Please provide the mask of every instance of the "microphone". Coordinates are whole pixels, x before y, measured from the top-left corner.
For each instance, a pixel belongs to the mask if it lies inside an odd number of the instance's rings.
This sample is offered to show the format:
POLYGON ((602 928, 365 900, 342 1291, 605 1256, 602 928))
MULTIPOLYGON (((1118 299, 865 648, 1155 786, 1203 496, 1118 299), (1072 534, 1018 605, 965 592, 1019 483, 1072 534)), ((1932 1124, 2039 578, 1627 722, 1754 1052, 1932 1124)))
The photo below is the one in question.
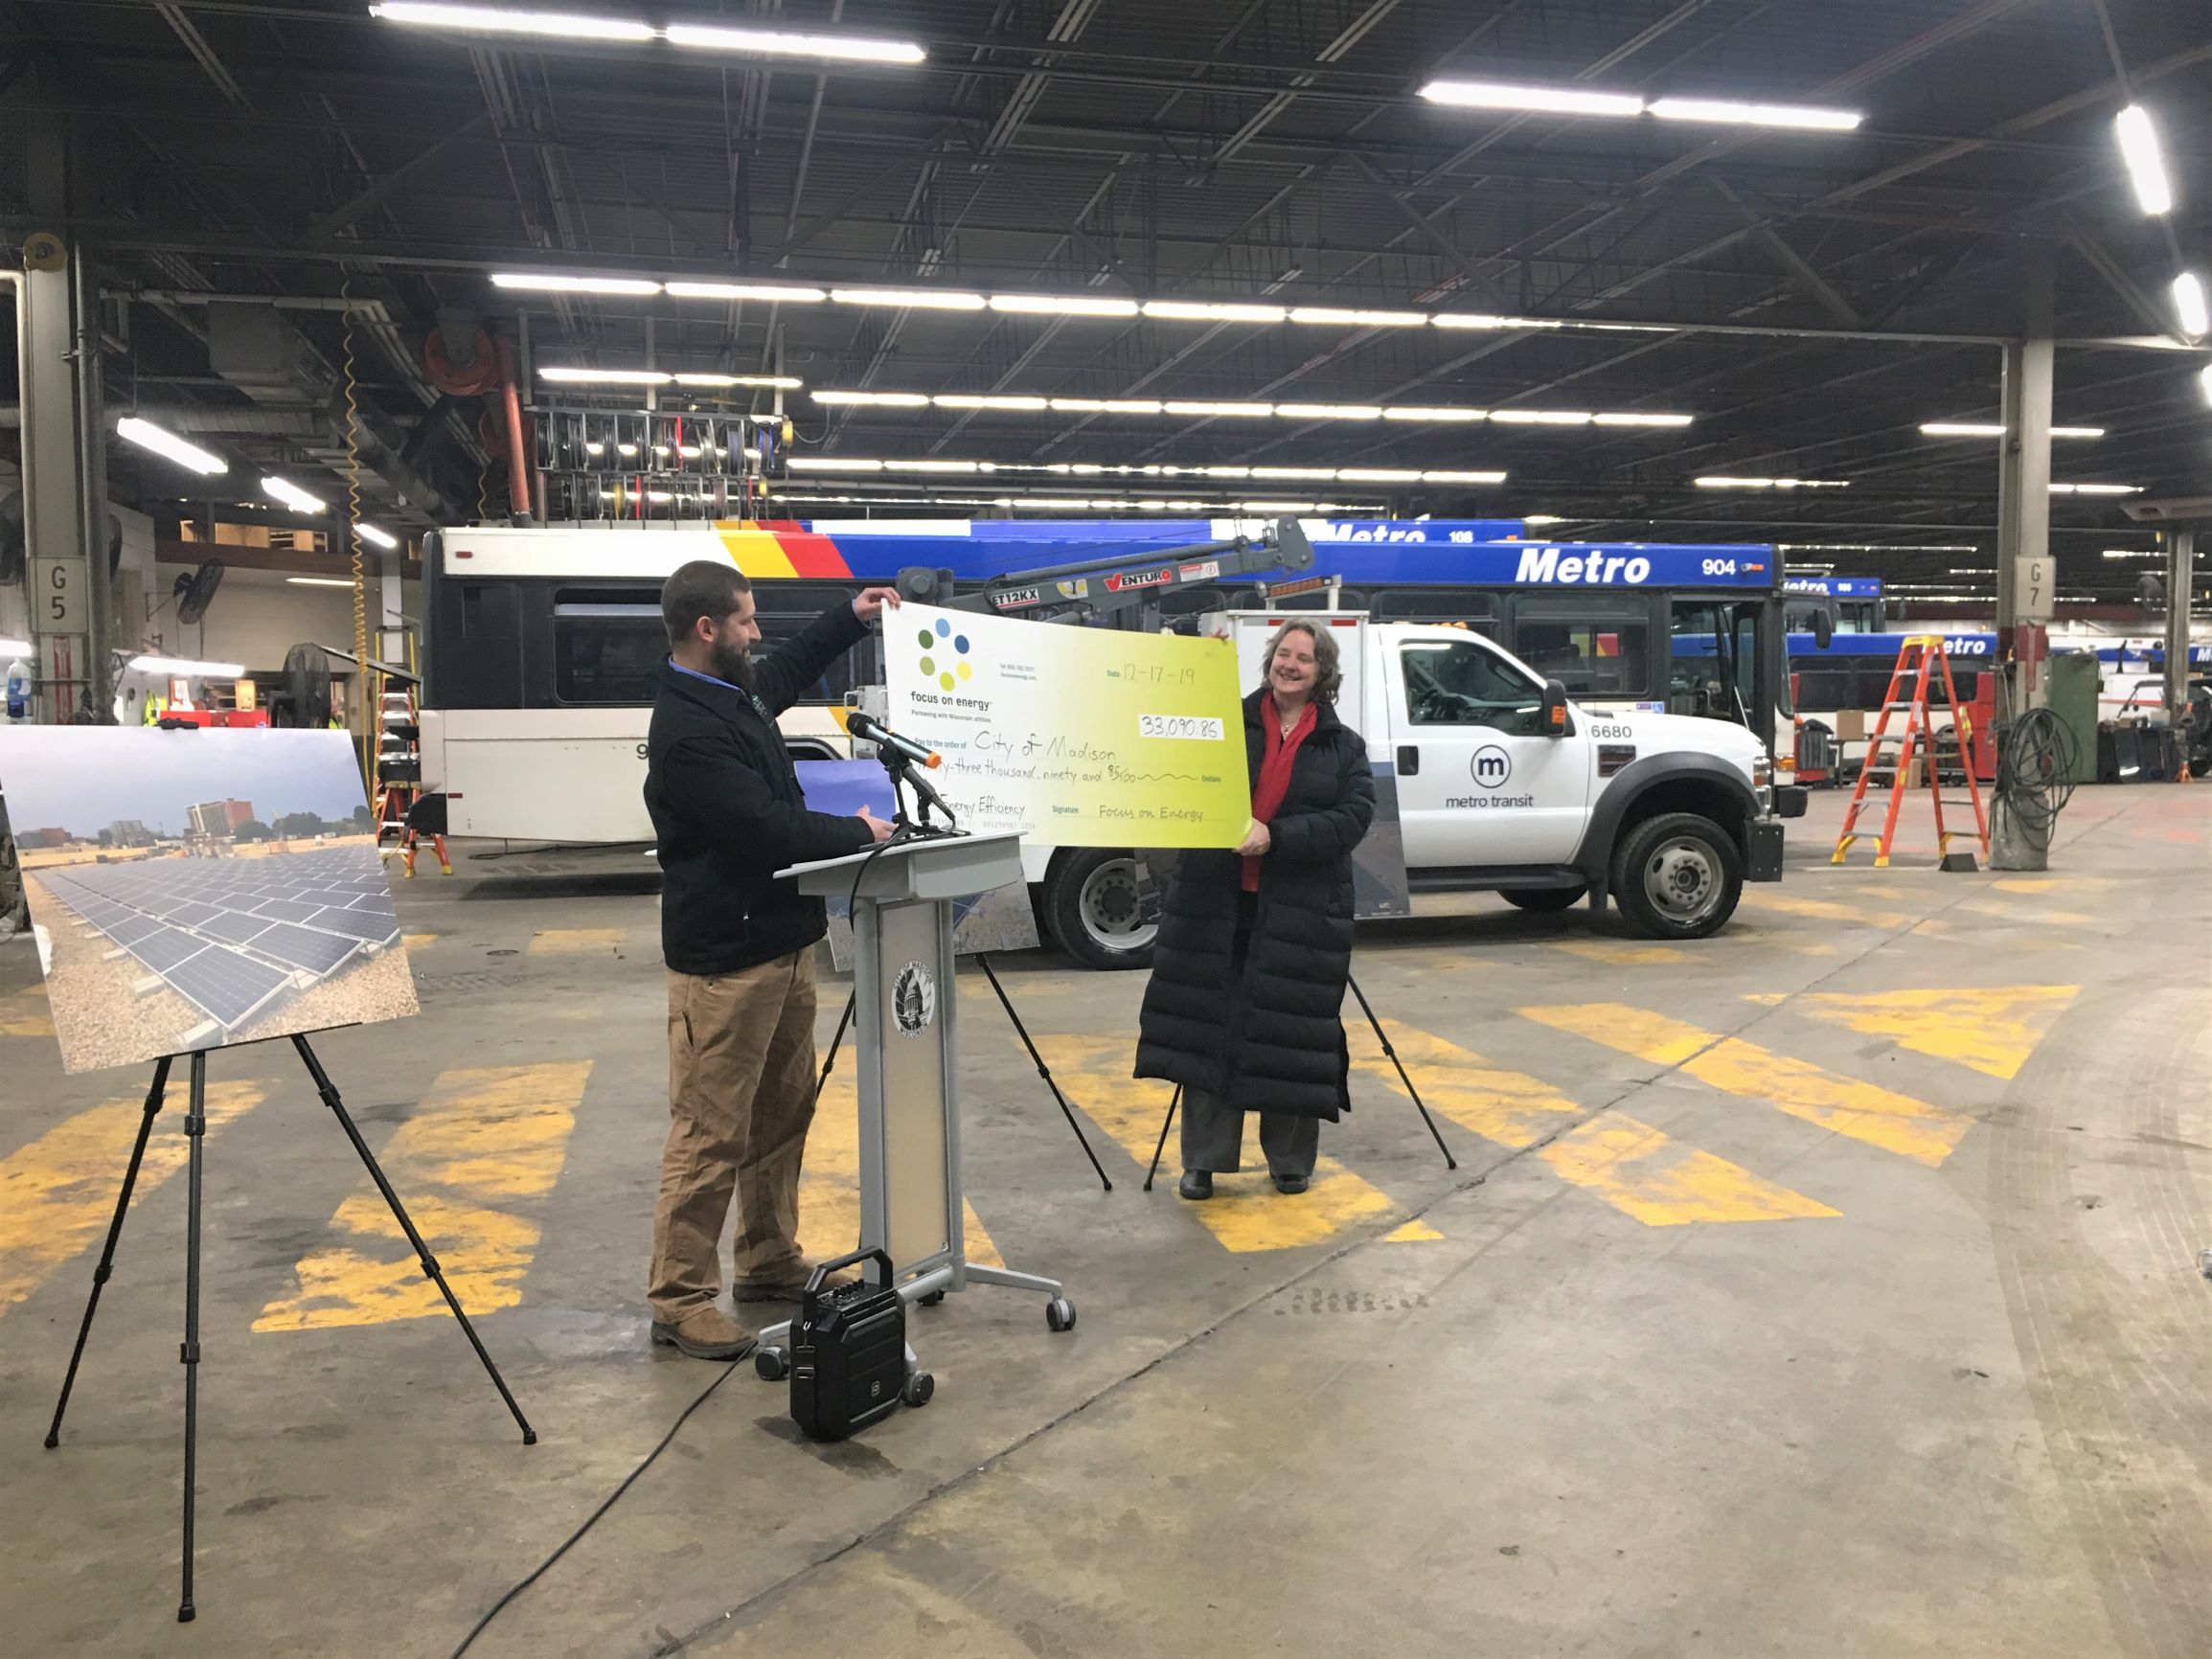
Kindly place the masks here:
POLYGON ((920 743, 891 731, 864 713, 855 711, 848 716, 847 728, 853 738, 869 742, 925 767, 934 769, 942 765, 942 756, 920 743))

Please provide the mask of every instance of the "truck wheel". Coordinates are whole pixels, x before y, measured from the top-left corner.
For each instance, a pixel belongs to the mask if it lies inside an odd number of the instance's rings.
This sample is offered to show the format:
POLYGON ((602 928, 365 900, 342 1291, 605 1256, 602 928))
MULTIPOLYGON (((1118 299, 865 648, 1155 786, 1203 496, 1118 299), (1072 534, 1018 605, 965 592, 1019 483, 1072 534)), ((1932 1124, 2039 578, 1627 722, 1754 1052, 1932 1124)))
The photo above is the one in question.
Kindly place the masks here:
POLYGON ((1042 908, 1049 936, 1060 948, 1087 968, 1106 970, 1143 968, 1150 965, 1158 924, 1140 921, 1135 860, 1127 851, 1084 849, 1069 852, 1056 860, 1043 884, 1042 908))
POLYGON ((1523 911, 1539 914, 1555 914, 1563 912, 1586 896, 1586 887, 1556 889, 1504 890, 1500 895, 1507 902, 1523 911))
POLYGON ((1616 852, 1611 894, 1639 931, 1648 938, 1689 939, 1707 937, 1726 923, 1738 904, 1744 877, 1742 855, 1730 835, 1716 822, 1693 813, 1671 813, 1633 825, 1616 852))

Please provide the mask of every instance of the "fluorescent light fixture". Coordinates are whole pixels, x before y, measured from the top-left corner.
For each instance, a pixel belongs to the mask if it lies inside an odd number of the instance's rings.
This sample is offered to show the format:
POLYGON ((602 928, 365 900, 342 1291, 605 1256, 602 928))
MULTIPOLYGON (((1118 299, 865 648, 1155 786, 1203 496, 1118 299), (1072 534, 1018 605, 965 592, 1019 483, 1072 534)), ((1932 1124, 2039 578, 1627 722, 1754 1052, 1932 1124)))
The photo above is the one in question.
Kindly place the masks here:
POLYGON ((832 458, 792 456, 787 464, 792 470, 807 471, 882 471, 884 463, 877 459, 847 460, 832 458))
POLYGON ((916 64, 924 61, 926 55, 921 47, 910 42, 737 28, 671 24, 660 33, 673 45, 756 55, 892 64, 916 64))
POLYGON ((1664 120, 1817 130, 1848 131, 1857 128, 1864 119, 1860 112, 1805 106, 1696 98, 1662 98, 1650 102, 1649 113, 1664 120))
POLYGON ((133 656, 126 664, 127 669, 144 672, 194 677, 238 678, 245 672, 243 664, 202 661, 149 654, 133 656))
POLYGON ((1419 469, 1365 468, 1343 468, 1336 473, 1338 481, 1367 483, 1419 483, 1423 475, 1419 469))
POLYGON ((1424 312, 1382 309, 1352 309, 1318 307, 1296 307, 1288 310, 1288 320, 1293 323, 1322 326, 1369 327, 1423 327, 1428 323, 1428 314, 1424 312))
POLYGON ((2121 495, 2140 493, 2142 487, 2104 483, 2054 483, 2048 486, 2052 494, 2100 495, 2121 495))
POLYGON ((656 386, 670 383, 673 376, 665 372, 638 369, 603 369, 569 366, 542 366, 536 371, 539 380, 555 383, 656 386))
POLYGON ((1446 329, 1477 330, 1523 330, 1559 328, 1564 326, 1560 321, 1482 313, 1443 312, 1432 315, 1433 326, 1446 329))
MULTIPOLYGON (((2005 434, 2004 425, 1995 422, 1932 421, 1921 423, 1919 430, 1925 437, 1947 437, 2002 438, 2005 434)), ((2084 439, 2097 439, 2106 436, 2106 428, 2096 426, 2054 425, 2050 430, 2052 438, 2084 439)))
POLYGON ((1209 401, 1182 401, 1171 400, 1164 403, 1164 412, 1172 416, 1200 418, 1236 418, 1271 417, 1275 412, 1275 405, 1261 402, 1209 401))
POLYGON ((671 376, 675 384, 690 387, 722 388, 735 387, 797 389, 803 388, 804 381, 797 376, 767 375, 738 375, 715 373, 676 373, 671 376))
POLYGON ((1039 411, 1047 409, 1050 400, 1042 397, 972 394, 946 394, 936 396, 932 401, 940 407, 986 410, 1039 411))
POLYGON ((1386 420, 1431 422, 1477 421, 1488 419, 1489 410, 1437 406, 1385 406, 1381 414, 1386 420))
POLYGON ((303 513, 319 514, 328 511, 328 503, 280 477, 268 476, 262 480, 262 491, 273 499, 303 513))
POLYGON ((1132 300, 1106 297, 1006 294, 990 296, 989 304, 992 309, 1008 313, 1080 316, 1133 317, 1139 314, 1139 304, 1132 300))
POLYGON ((1220 466, 1202 468, 1205 476, 1217 478, 1245 479, 1253 476, 1253 470, 1250 466, 1220 466))
POLYGON ((399 539, 378 526, 363 522, 353 526, 354 532, 361 539, 381 550, 390 551, 399 547, 399 539))
POLYGON ((1142 305, 1144 316, 1167 319, 1221 322, 1279 323, 1287 319, 1287 307, 1272 305, 1179 301, 1149 301, 1142 305))
POLYGON ((490 34, 515 34, 582 40, 644 42, 654 39, 656 33, 650 25, 638 20, 467 5, 434 3, 430 0, 387 0, 370 7, 370 15, 395 22, 490 34))
POLYGON ((354 584, 348 579, 292 576, 285 579, 287 584, 332 588, 351 589, 354 584))
POLYGON ((2147 111, 2140 104, 2131 104, 2121 111, 2114 122, 2116 138, 2141 211, 2145 216, 2159 216, 2172 212, 2174 198, 2157 134, 2147 111))
POLYGON ((644 296, 661 293, 663 284, 656 281, 628 278, 503 272, 493 274, 490 279, 494 285, 506 289, 644 296))
POLYGON ((982 310, 988 303, 981 294, 950 290, 898 288, 832 288, 830 297, 837 303, 861 306, 954 310, 982 310))
POLYGON ((971 473, 996 470, 994 464, 954 460, 916 459, 912 460, 886 460, 881 464, 886 470, 947 473, 971 473))
POLYGON ((2194 272, 2182 272, 2173 280, 2172 292, 2177 313, 2182 332, 2193 340, 2200 339, 2212 330, 2212 315, 2208 315, 2204 287, 2194 272))
POLYGON ((2107 549, 2102 551, 2102 558, 2109 560, 2162 559, 2165 556, 2159 549, 2107 549))
POLYGON ((2201 389, 2207 404, 2212 404, 2212 365, 2207 365, 2200 374, 2201 389))
POLYGON ((1721 475, 1701 475, 1693 480, 1697 488, 1711 489, 1785 490, 1804 489, 1849 488, 1849 481, 1721 475))
POLYGON ((228 464, 221 458, 133 415, 117 422, 117 434, 125 440, 200 474, 220 474, 228 471, 228 464))
POLYGON ((694 299, 738 301, 755 300, 777 304, 810 304, 826 302, 830 297, 826 289, 807 285, 739 282, 735 283, 682 281, 670 281, 664 288, 671 297, 694 299))
POLYGON ((1592 417, 1593 423, 1600 426, 1671 428, 1686 427, 1693 423, 1694 417, 1685 414, 1634 412, 1599 412, 1592 417))
MULTIPOLYGON (((1508 475, 1502 470, 1478 470, 1447 469, 1423 471, 1422 482, 1433 484, 1490 485, 1503 483, 1508 475)), ((1557 519, 1542 515, 1536 515, 1523 519, 1524 524, 1556 523, 1557 519)), ((1349 480, 1354 476, 1346 471, 1340 477, 1349 480)))
POLYGON ((11 658, 32 656, 35 648, 34 643, 28 640, 0 638, 0 655, 11 658))
POLYGON ((1545 114, 1634 117, 1644 113, 1644 100, 1638 96, 1603 93, 1563 87, 1439 80, 1421 87, 1420 96, 1429 101, 1453 106, 1524 111, 1545 114))
POLYGON ((1255 466, 1250 470, 1253 479, 1282 482, 1308 481, 1331 481, 1336 475, 1334 467, 1255 466))
POLYGON ((1287 419, 1322 420, 1380 420, 1383 412, 1380 406, 1324 403, 1282 403, 1274 406, 1275 416, 1287 419))
POLYGON ((919 394, 849 390, 816 390, 811 395, 815 401, 827 405, 855 405, 895 407, 927 407, 931 400, 927 396, 919 394))
POLYGON ((1131 415, 1156 415, 1162 413, 1163 405, 1158 399, 1110 399, 1069 398, 1053 398, 1048 400, 1050 408, 1056 412, 1099 413, 1131 415))
POLYGON ((1491 411, 1490 419, 1493 422, 1516 424, 1586 425, 1593 423, 1595 417, 1590 412, 1523 409, 1500 409, 1491 411))
MULTIPOLYGON (((1567 522, 1565 518, 1557 514, 1525 514, 1522 521, 1525 526, 1548 526, 1567 522)), ((1502 474, 1498 476, 1502 479, 1502 474)))

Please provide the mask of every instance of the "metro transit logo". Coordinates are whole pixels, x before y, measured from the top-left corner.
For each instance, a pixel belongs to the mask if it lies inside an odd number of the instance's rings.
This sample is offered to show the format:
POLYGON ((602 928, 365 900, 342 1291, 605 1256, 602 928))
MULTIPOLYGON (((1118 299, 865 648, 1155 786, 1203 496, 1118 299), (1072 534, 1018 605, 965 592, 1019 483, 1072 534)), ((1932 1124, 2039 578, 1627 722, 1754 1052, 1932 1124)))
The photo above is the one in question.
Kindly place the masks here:
POLYGON ((1509 781, 1512 773, 1512 760, 1509 752, 1497 744, 1487 744, 1475 751, 1471 761, 1471 771, 1473 781, 1483 788, 1498 788, 1509 781))

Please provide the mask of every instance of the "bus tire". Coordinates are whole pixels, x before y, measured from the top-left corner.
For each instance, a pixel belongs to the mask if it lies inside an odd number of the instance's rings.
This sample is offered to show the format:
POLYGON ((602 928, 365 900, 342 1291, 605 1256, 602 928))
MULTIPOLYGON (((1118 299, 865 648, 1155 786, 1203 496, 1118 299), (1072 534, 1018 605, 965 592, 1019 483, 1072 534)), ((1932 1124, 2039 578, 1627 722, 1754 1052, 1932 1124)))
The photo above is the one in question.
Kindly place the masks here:
POLYGON ((1651 939, 1682 940, 1708 937, 1728 921, 1740 899, 1744 877, 1744 858, 1730 833, 1712 819, 1694 813, 1664 813, 1630 825, 1617 849, 1611 874, 1610 895, 1638 932, 1651 939))
POLYGON ((1522 911, 1538 914, 1556 914, 1564 912, 1585 897, 1588 889, 1585 887, 1504 890, 1500 895, 1508 903, 1522 911))
POLYGON ((1045 928, 1052 942, 1085 967, 1109 971, 1149 967, 1157 923, 1139 924, 1135 861, 1128 850, 1072 849, 1056 855, 1042 885, 1041 907, 1045 928))

